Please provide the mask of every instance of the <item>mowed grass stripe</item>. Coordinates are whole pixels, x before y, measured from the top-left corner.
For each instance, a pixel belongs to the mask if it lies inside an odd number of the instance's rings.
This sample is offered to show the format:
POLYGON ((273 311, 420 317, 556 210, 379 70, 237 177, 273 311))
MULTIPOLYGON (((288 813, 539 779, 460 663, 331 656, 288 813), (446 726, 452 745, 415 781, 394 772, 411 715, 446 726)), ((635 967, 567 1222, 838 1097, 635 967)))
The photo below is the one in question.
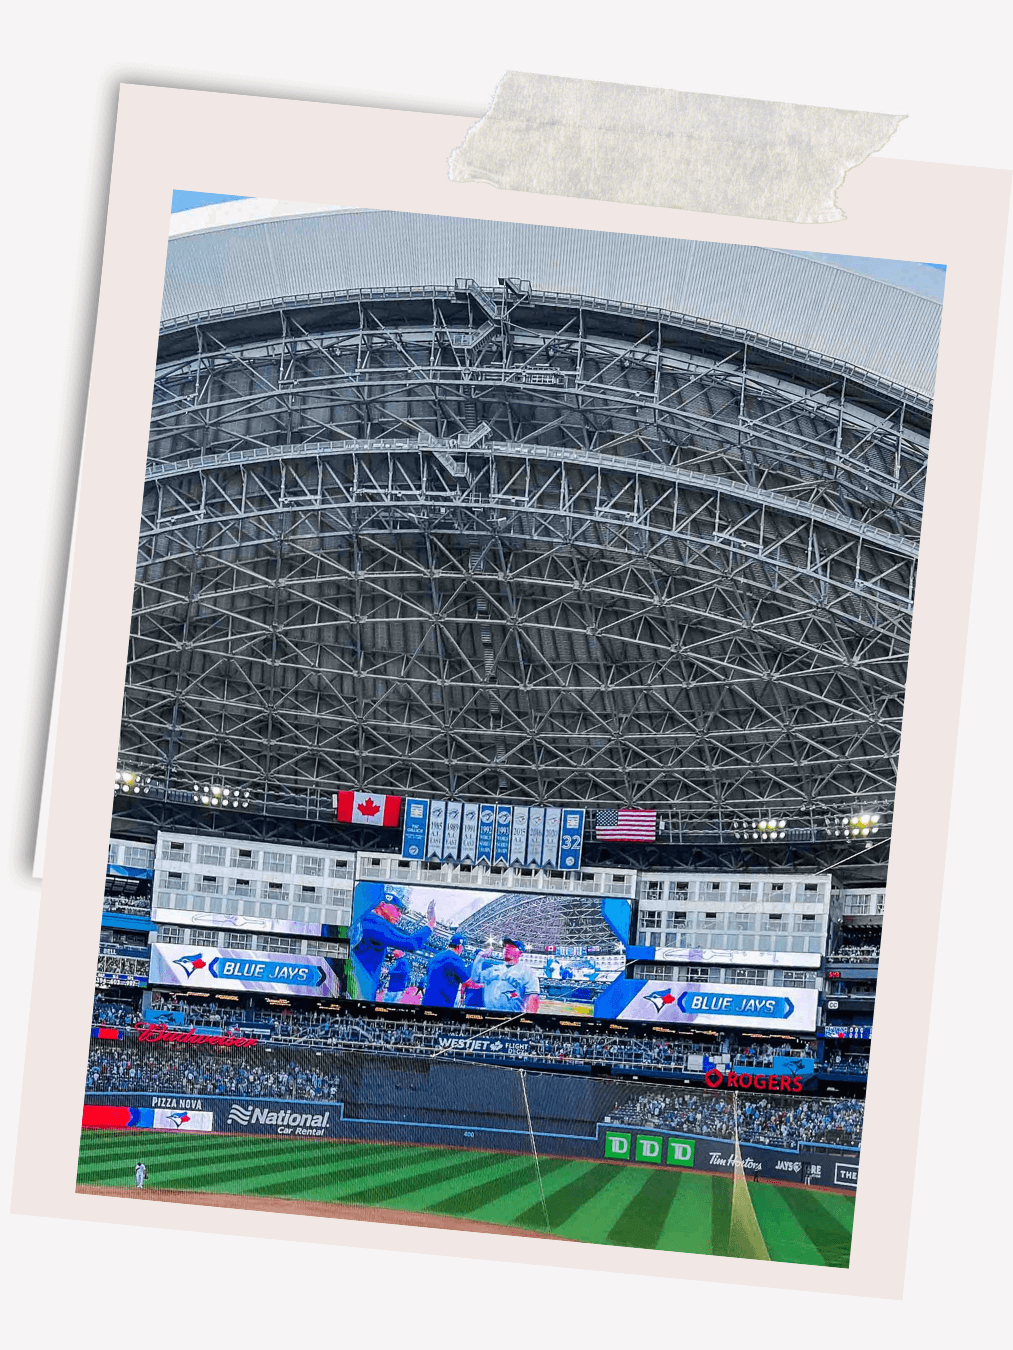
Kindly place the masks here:
POLYGON ((242 1177, 242 1184, 221 1187, 238 1194, 303 1197, 307 1184, 318 1185, 321 1175, 326 1175, 332 1184, 348 1183, 355 1184, 365 1176, 372 1175, 383 1151, 376 1149, 365 1150, 354 1144, 333 1157, 328 1150, 303 1150, 301 1143, 288 1142, 281 1151, 258 1161, 257 1174, 252 1178, 242 1177))
POLYGON ((444 1175, 434 1174, 426 1177, 422 1184, 398 1191, 381 1199, 364 1198, 363 1203, 378 1203, 387 1207, 411 1209, 420 1212, 432 1209, 439 1210, 443 1202, 450 1202, 460 1193, 463 1182, 480 1177, 484 1183, 493 1175, 500 1177, 509 1175, 528 1160, 512 1155, 483 1154, 473 1155, 460 1167, 445 1169, 444 1175))
POLYGON ((710 1179, 711 1185, 711 1253, 715 1255, 727 1256, 729 1244, 731 1212, 732 1184, 731 1179, 713 1174, 710 1179))
POLYGON ((779 1188, 782 1198, 811 1243, 815 1246, 828 1266, 847 1267, 850 1261, 851 1231, 823 1207, 813 1193, 792 1187, 779 1188))
POLYGON ((580 1241, 606 1243, 618 1211, 625 1207, 645 1182, 645 1168, 613 1168, 604 1163, 594 1165, 605 1175, 604 1184, 562 1224, 553 1228, 554 1233, 580 1241))
POLYGON ((851 1234, 853 1231, 855 1200, 855 1193, 847 1193, 823 1191, 814 1188, 808 1192, 817 1203, 823 1208, 851 1234))
MULTIPOLYGON (((361 1183, 368 1178, 371 1184, 367 1191, 375 1189, 377 1177, 389 1178, 398 1170, 429 1171, 438 1170, 459 1161, 460 1155, 454 1151, 442 1149, 426 1150, 423 1157, 415 1156, 409 1159, 394 1156, 390 1147, 370 1146, 367 1156, 351 1160, 351 1165, 342 1169, 330 1167, 326 1158, 315 1160, 310 1168, 298 1166, 298 1158, 275 1170, 256 1190, 255 1194, 286 1196, 297 1172, 301 1176, 309 1175, 314 1186, 330 1192, 334 1199, 344 1202, 357 1202, 358 1195, 368 1193, 361 1190, 361 1183)), ((300 1187, 299 1196, 304 1197, 305 1188, 300 1187)))
MULTIPOLYGON (((241 1138, 208 1140, 190 1136, 170 1136, 171 1148, 147 1149, 143 1157, 150 1169, 150 1185, 155 1188, 210 1189, 246 1194, 250 1175, 265 1177, 293 1167, 319 1166, 342 1170, 352 1166, 367 1167, 369 1159, 363 1157, 362 1147, 355 1144, 330 1143, 323 1148, 307 1141, 281 1141, 270 1138, 251 1139, 241 1138)), ((105 1162, 99 1167, 88 1167, 79 1180, 99 1185, 105 1179, 119 1176, 126 1167, 133 1176, 134 1140, 125 1145, 120 1164, 105 1162)), ((382 1152, 371 1148, 366 1153, 382 1152)))
POLYGON ((789 1188, 756 1185, 752 1193, 754 1207, 771 1259, 777 1261, 821 1265, 826 1264, 820 1250, 813 1244, 793 1213, 785 1198, 789 1188))
MULTIPOLYGON (((486 1180, 460 1192, 452 1198, 427 1207, 447 1214, 475 1216, 477 1210, 490 1208, 498 1212, 505 1205, 509 1210, 512 1206, 512 1197, 515 1192, 533 1186, 538 1192, 538 1178, 533 1159, 529 1158, 517 1160, 522 1166, 501 1177, 486 1180)), ((543 1159, 540 1165, 543 1179, 566 1165, 566 1159, 543 1159)))
MULTIPOLYGON (((326 1153, 309 1143, 268 1138, 250 1139, 243 1137, 209 1139, 190 1134, 170 1136, 167 1147, 138 1148, 138 1141, 124 1142, 121 1158, 130 1159, 139 1150, 150 1168, 152 1185, 163 1185, 168 1177, 203 1176, 210 1171, 221 1177, 244 1176, 251 1170, 259 1171, 283 1165, 286 1159, 297 1156, 302 1165, 312 1156, 326 1157, 331 1165, 349 1157, 357 1161, 361 1155, 351 1152, 356 1145, 330 1144, 326 1153)), ((99 1165, 88 1165, 89 1175, 100 1176, 106 1174, 113 1163, 108 1159, 99 1165)))
POLYGON ((406 1203, 407 1197, 449 1181, 455 1184, 460 1176, 470 1173, 477 1165, 494 1166, 503 1156, 485 1153, 475 1154, 415 1145, 400 1145, 395 1153, 387 1146, 368 1171, 354 1178, 340 1178, 330 1182, 321 1179, 318 1190, 313 1197, 348 1204, 402 1208, 420 1208, 406 1203), (360 1184, 367 1176, 371 1183, 365 1187, 360 1184))
POLYGON ((471 1217, 487 1222, 492 1222, 546 1231, 545 1216, 541 1200, 542 1189, 545 1194, 547 1206, 551 1205, 552 1196, 576 1178, 585 1174, 588 1164, 580 1160, 568 1159, 548 1160, 542 1159, 541 1187, 536 1173, 527 1184, 514 1189, 509 1194, 476 1209, 471 1217), (530 1216, 530 1221, 520 1222, 520 1215, 530 1216), (554 1160, 560 1165, 548 1168, 546 1164, 554 1160))
POLYGON ((648 1172, 643 1185, 630 1199, 608 1233, 608 1243, 615 1245, 652 1248, 657 1246, 680 1185, 681 1175, 675 1172, 666 1172, 659 1169, 648 1172))
POLYGON ((712 1178, 696 1173, 681 1173, 680 1185, 656 1245, 659 1249, 702 1254, 710 1254, 712 1250, 712 1178))
MULTIPOLYGON (((580 1171, 573 1178, 546 1196, 550 1224, 553 1232, 566 1222, 581 1206, 604 1186, 609 1178, 601 1175, 600 1164, 589 1162, 578 1163, 580 1171)), ((545 1219, 539 1197, 539 1202, 532 1204, 514 1218, 513 1222, 519 1226, 544 1229, 545 1219)))

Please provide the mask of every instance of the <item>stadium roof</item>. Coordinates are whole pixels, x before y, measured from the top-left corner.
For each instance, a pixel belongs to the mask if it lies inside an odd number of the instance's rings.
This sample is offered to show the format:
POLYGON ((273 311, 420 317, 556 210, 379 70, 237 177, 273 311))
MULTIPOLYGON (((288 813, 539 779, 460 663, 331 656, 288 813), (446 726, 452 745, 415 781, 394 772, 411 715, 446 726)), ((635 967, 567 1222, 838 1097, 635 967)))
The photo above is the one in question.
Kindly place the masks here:
POLYGON ((383 211, 346 210, 253 222, 181 235, 170 239, 162 312, 163 323, 173 326, 188 316, 296 297, 355 290, 445 285, 463 276, 489 286, 505 275, 525 279, 536 290, 633 303, 716 322, 788 342, 870 372, 924 396, 932 397, 942 303, 856 272, 788 252, 757 247, 383 211))
POLYGON ((939 302, 829 263, 757 248, 372 211, 333 211, 190 232, 170 240, 120 748, 131 764, 156 770, 166 788, 218 780, 329 807, 331 792, 350 787, 445 798, 657 807, 695 830, 767 813, 822 829, 833 814, 892 799, 902 715, 940 311, 939 302))

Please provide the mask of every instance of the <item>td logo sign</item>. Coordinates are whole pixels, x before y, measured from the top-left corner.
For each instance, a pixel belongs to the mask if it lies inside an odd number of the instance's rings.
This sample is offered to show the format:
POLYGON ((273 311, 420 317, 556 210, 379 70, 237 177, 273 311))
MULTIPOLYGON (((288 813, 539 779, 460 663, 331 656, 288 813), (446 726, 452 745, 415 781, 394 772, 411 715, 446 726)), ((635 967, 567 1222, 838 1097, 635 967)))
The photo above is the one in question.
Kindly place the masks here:
POLYGON ((693 1167, 695 1158, 695 1141, 668 1137, 666 1141, 661 1135, 637 1135, 635 1142, 631 1133, 611 1130, 605 1132, 605 1159, 613 1161, 633 1161, 650 1164, 665 1164, 672 1166, 693 1167))

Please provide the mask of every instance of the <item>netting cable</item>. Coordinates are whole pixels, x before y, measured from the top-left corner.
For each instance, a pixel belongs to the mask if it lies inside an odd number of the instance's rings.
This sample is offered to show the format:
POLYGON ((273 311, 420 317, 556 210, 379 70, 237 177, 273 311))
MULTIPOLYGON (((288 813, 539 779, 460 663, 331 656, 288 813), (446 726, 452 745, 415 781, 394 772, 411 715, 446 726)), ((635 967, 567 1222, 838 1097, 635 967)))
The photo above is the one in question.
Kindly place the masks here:
POLYGON ((552 1232, 542 1178, 526 1087, 526 1073, 522 1068, 519 1073, 527 1120, 531 1147, 536 1173, 547 1233, 552 1232))

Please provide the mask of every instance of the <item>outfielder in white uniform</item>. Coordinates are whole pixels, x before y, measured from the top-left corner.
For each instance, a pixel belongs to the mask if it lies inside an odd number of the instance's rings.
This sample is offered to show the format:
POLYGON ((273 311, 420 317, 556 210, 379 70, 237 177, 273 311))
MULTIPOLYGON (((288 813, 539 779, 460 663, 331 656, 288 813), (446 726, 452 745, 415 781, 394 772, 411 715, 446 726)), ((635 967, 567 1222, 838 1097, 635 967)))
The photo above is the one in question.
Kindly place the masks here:
POLYGON ((143 1189, 144 1184, 147 1174, 146 1166, 142 1162, 138 1162, 135 1168, 135 1185, 138 1190, 143 1189))

